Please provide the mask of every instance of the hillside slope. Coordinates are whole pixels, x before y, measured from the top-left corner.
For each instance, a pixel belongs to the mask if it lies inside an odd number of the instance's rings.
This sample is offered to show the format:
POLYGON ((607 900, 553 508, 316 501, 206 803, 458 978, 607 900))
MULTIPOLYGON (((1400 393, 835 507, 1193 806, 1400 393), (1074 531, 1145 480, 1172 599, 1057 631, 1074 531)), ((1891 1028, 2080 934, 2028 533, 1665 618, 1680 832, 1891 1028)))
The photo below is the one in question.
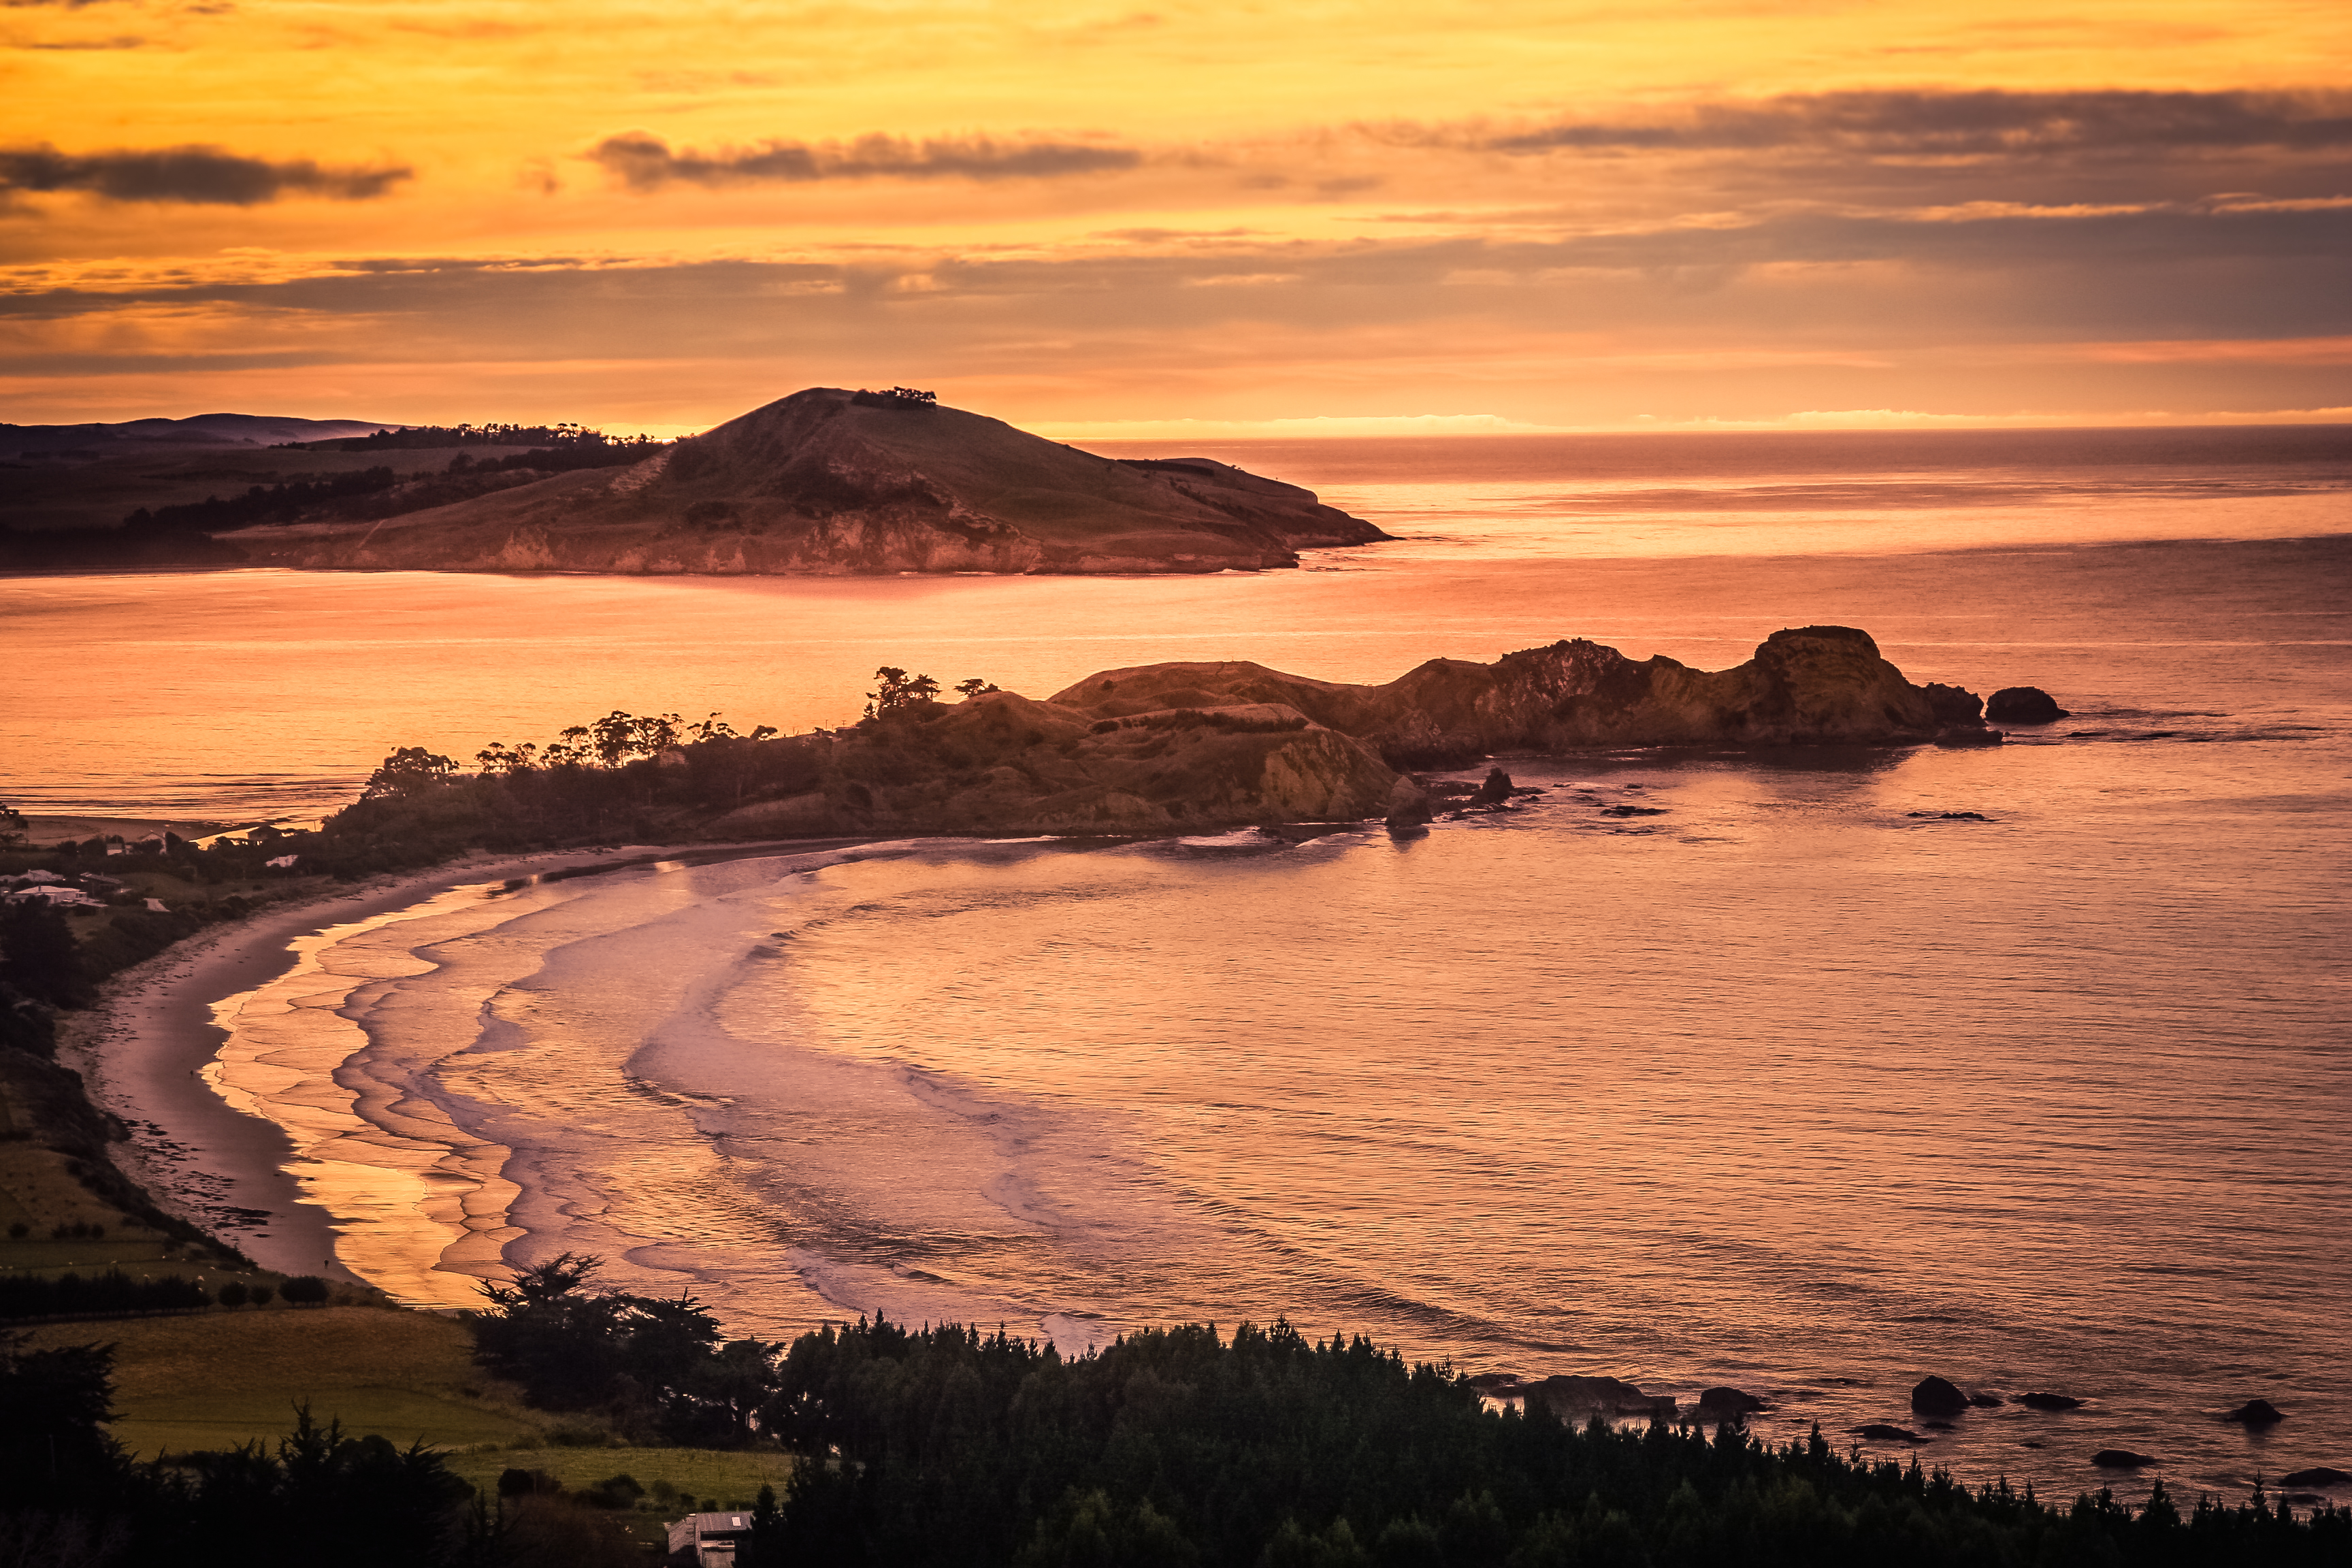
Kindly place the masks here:
POLYGON ((939 573, 1192 573, 1296 565, 1299 548, 1370 542, 1388 537, 1369 523, 1321 504, 1311 492, 1204 458, 1112 460, 1049 441, 980 415, 892 396, 821 388, 804 391, 747 414, 629 469, 559 475, 499 493, 375 523, 290 524, 241 531, 226 537, 253 563, 311 568, 757 574, 939 573))

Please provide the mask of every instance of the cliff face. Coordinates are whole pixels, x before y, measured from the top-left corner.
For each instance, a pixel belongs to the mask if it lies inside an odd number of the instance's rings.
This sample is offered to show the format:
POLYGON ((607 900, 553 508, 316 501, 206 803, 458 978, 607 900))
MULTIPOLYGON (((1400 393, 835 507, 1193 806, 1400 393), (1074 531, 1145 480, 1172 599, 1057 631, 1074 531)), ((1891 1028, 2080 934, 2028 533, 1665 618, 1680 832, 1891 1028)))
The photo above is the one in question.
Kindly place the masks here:
POLYGON ((1773 633, 1748 663, 1722 672, 1697 671, 1662 657, 1638 662, 1586 640, 1510 654, 1491 665, 1436 659, 1382 687, 1315 681, 1251 663, 1175 663, 1098 672, 1043 702, 1000 691, 950 705, 924 702, 832 735, 810 738, 824 753, 802 793, 739 808, 704 828, 715 837, 880 833, 1047 833, 1163 834, 1286 822, 1360 820, 1384 814, 1398 793, 1402 767, 1459 764, 1495 752, 1555 752, 1593 747, 1905 743, 1934 739, 1939 729, 1927 696, 1882 658, 1864 632, 1821 626, 1773 633))
POLYGON ((564 474, 467 501, 371 523, 294 524, 242 531, 228 538, 254 563, 314 568, 747 574, 853 574, 910 572, 1061 573, 1177 573, 1295 566, 1297 549, 1383 540, 1374 526, 1319 503, 1313 493, 1201 458, 1124 461, 1087 454, 965 411, 832 389, 810 389, 750 413, 631 468, 564 474))
POLYGON ((1284 703, 1328 727, 1370 742, 1395 766, 1461 762, 1497 751, 1556 752, 1600 746, 1883 743, 1931 740, 1940 728, 1927 695, 1882 658, 1868 634, 1852 628, 1815 626, 1776 632, 1748 663, 1719 672, 1698 671, 1663 656, 1639 661, 1582 638, 1510 654, 1491 665, 1441 659, 1429 661, 1386 686, 1353 686, 1311 680, 1246 663, 1170 664, 1098 673, 1051 700, 1100 716, 1244 701, 1284 703))

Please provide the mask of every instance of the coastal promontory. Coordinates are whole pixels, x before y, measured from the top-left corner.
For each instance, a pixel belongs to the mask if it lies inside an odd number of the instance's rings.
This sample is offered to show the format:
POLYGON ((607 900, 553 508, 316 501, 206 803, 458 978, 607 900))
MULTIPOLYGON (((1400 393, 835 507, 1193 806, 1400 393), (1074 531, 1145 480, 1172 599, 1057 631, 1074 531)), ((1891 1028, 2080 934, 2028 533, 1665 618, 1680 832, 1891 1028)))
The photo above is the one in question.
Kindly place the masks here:
POLYGON ((882 394, 813 387, 757 409, 628 466, 558 473, 441 506, 373 521, 298 521, 239 530, 220 538, 250 564, 319 569, 583 572, 624 574, 1165 574, 1295 567, 1300 549, 1367 543, 1389 537, 1370 523, 1321 503, 1312 492, 1204 458, 1113 458, 1085 452, 902 389, 882 394))
MULTIPOLYGON (((1381 686, 1323 681, 1247 662, 1168 663, 1099 671, 1042 700, 971 680, 946 702, 935 682, 890 668, 859 723, 796 736, 700 734, 616 712, 543 753, 493 746, 472 776, 414 749, 388 761, 365 798, 331 826, 328 837, 380 846, 452 835, 493 847, 625 834, 648 842, 916 835, 1026 834, 1160 836, 1284 824, 1426 820, 1435 798, 1470 793, 1422 776, 1502 756, 1664 746, 1722 749, 1915 744, 1944 736, 1934 704, 1859 629, 1816 626, 1774 632, 1743 665, 1709 673, 1660 656, 1640 661, 1581 638, 1509 654, 1490 664, 1437 658, 1381 686)), ((1505 779, 1463 805, 1508 804, 1505 779)))

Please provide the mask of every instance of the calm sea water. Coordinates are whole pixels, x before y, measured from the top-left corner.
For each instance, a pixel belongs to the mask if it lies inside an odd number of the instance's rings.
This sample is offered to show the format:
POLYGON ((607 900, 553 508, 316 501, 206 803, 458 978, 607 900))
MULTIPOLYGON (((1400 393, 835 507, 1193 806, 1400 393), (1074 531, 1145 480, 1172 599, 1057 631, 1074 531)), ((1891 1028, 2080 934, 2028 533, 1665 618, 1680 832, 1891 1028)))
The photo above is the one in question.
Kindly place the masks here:
POLYGON ((1354 831, 1286 849, 1247 834, 1139 845, 907 843, 825 855, 654 862, 520 889, 475 888, 318 940, 292 975, 234 1005, 219 1087, 293 1131, 309 1194, 338 1215, 344 1261, 414 1301, 461 1303, 476 1272, 585 1248, 633 1289, 692 1289, 739 1329, 773 1334, 856 1311, 995 1321, 1078 1347, 1139 1322, 1287 1315, 1311 1331, 1358 1331, 1474 1370, 1610 1373, 1671 1393, 1727 1381, 1776 1399, 1768 1433, 1899 1420, 1918 1376, 2085 1398, 2064 1416, 2000 1406, 1926 1435, 1922 1460, 2072 1492, 2107 1446, 2158 1454, 2175 1489, 2231 1491, 2313 1463, 2352 1467, 2345 1214, 2351 1198, 2352 535, 2343 433, 2167 436, 1329 445, 1225 454, 1304 483, 1410 537, 1283 574, 1182 581, 667 582, 236 574, 9 583, 10 787, 36 805, 244 814, 328 805, 393 743, 466 753, 616 707, 725 710, 788 727, 847 720, 878 662, 1047 692, 1097 668, 1172 657, 1249 658, 1330 679, 1384 679, 1436 653, 1477 658, 1570 634, 1721 667, 1785 624, 1862 625, 1914 679, 2049 688, 2074 717, 1995 751, 1790 752, 1733 761, 1639 752, 1507 762, 1537 802, 1407 840, 1354 831), (2257 1394, 2291 1412, 2267 1437, 2215 1419, 2257 1394))

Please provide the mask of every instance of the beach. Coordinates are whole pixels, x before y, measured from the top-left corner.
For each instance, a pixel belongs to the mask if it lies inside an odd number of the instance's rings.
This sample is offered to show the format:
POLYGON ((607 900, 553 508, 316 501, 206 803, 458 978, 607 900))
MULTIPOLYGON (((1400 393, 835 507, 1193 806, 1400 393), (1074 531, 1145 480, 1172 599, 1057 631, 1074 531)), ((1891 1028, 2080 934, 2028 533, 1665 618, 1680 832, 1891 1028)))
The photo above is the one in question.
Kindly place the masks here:
POLYGON ((718 858, 772 846, 625 846, 511 856, 474 855, 420 871, 276 904, 206 931, 109 980, 95 1007, 63 1016, 58 1059, 82 1075, 92 1102, 131 1127, 130 1139, 111 1151, 118 1164, 167 1211, 232 1241, 255 1261, 276 1271, 366 1284, 336 1256, 338 1215, 309 1201, 289 1164, 296 1149, 281 1123, 233 1107, 207 1076, 228 1033, 218 1010, 296 969, 306 947, 401 913, 461 889, 638 864, 675 855, 718 858))

